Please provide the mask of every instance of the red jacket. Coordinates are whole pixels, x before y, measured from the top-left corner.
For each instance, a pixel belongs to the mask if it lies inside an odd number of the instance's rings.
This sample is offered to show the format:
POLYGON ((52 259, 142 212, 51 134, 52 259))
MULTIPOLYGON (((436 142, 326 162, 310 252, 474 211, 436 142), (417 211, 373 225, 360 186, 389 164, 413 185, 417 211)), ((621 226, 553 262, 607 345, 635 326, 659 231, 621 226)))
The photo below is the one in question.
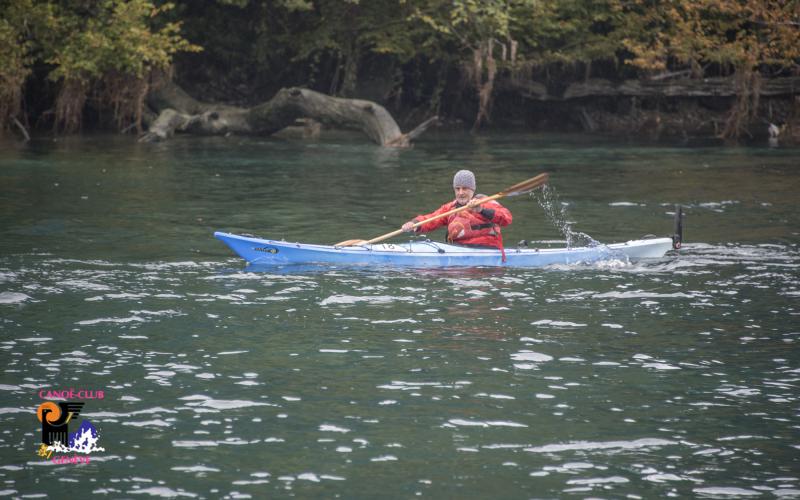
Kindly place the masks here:
MULTIPOLYGON (((448 226, 448 241, 465 245, 489 246, 503 249, 502 238, 500 227, 508 226, 512 221, 512 213, 496 201, 492 200, 481 205, 481 212, 467 210, 429 222, 416 228, 416 232, 430 232, 442 226, 448 226)), ((414 222, 435 216, 461 206, 454 200, 443 205, 438 209, 431 213, 415 217, 414 222)))

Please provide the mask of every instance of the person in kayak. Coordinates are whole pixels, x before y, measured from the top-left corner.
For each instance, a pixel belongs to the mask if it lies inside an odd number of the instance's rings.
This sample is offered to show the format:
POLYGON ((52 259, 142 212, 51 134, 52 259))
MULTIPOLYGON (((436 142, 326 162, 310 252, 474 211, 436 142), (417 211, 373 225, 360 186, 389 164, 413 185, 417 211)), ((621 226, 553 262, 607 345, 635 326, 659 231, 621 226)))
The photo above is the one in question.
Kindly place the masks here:
POLYGON ((505 262, 505 256, 500 228, 508 226, 512 221, 512 213, 495 200, 481 204, 477 202, 486 195, 475 195, 476 183, 474 174, 468 170, 459 170, 453 178, 453 187, 455 195, 455 200, 444 204, 434 212, 416 217, 402 226, 403 230, 407 232, 413 231, 419 233, 432 231, 442 226, 447 226, 447 242, 476 247, 491 247, 500 249, 505 262), (469 209, 424 224, 416 228, 411 227, 417 222, 466 205, 469 209))

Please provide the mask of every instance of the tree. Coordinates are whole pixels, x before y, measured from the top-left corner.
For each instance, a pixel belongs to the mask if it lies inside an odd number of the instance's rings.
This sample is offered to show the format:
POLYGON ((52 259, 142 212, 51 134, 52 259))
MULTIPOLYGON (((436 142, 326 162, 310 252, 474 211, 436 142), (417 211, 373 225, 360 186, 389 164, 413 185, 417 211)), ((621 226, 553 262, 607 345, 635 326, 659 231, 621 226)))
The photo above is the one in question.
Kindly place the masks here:
POLYGON ((31 43, 25 39, 21 30, 22 26, 12 21, 20 14, 19 10, 28 6, 29 2, 18 1, 11 5, 4 5, 0 2, 0 7, 5 7, 4 17, 0 17, 0 134, 12 123, 17 125, 27 137, 27 132, 19 120, 21 110, 23 86, 30 72, 31 58, 31 43))
POLYGON ((620 3, 626 18, 623 43, 632 55, 626 62, 644 71, 658 71, 688 69, 695 77, 703 77, 710 66, 721 72, 733 73, 736 79, 737 97, 721 135, 725 137, 738 137, 746 131, 746 123, 754 117, 758 108, 762 71, 774 73, 797 69, 800 58, 800 4, 795 0, 673 0, 655 3, 651 0, 627 0, 620 3))
MULTIPOLYGON (((498 70, 495 52, 499 50, 507 55, 508 46, 514 47, 516 42, 511 39, 509 28, 512 10, 518 6, 530 3, 534 0, 457 0, 447 1, 443 0, 427 1, 417 0, 414 4, 411 19, 421 22, 440 37, 440 43, 455 43, 461 53, 461 61, 466 79, 470 81, 478 97, 478 109, 472 130, 477 131, 481 125, 490 121, 490 113, 495 81, 498 70)), ((433 52, 434 57, 439 55, 433 52)))
POLYGON ((48 68, 47 77, 59 85, 55 106, 55 127, 67 133, 80 130, 85 104, 90 91, 96 92, 99 106, 112 108, 118 130, 132 122, 141 129, 144 96, 148 93, 150 75, 154 71, 169 69, 175 52, 201 50, 180 36, 180 22, 161 23, 160 18, 174 5, 166 3, 158 7, 148 0, 104 0, 97 2, 74 0, 60 2, 40 0, 12 0, 7 3, 0 29, 0 35, 6 39, 21 39, 22 43, 10 44, 0 56, 4 62, 10 61, 11 77, 3 80, 4 89, 10 89, 28 76, 32 65, 42 65, 48 68), (8 25, 18 27, 21 31, 15 32, 1 28, 8 25))

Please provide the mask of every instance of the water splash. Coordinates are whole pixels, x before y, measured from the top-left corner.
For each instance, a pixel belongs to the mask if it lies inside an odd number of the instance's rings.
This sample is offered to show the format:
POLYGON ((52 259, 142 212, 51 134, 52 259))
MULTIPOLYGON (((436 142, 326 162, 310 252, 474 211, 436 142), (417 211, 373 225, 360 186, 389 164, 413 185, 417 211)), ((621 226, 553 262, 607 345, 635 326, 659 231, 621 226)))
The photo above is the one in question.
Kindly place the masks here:
POLYGON ((568 220, 567 211, 567 204, 561 202, 556 189, 549 184, 545 184, 541 189, 534 190, 530 195, 537 201, 544 211, 547 218, 559 231, 563 236, 566 241, 567 248, 580 247, 596 247, 602 244, 586 233, 575 231, 572 228, 573 221, 568 220))
POLYGON ((85 454, 89 454, 93 452, 98 452, 105 451, 104 448, 97 446, 99 439, 99 434, 96 428, 87 420, 83 420, 77 431, 69 434, 68 446, 64 446, 61 442, 57 442, 47 447, 48 451, 52 451, 62 453, 76 452, 85 454))

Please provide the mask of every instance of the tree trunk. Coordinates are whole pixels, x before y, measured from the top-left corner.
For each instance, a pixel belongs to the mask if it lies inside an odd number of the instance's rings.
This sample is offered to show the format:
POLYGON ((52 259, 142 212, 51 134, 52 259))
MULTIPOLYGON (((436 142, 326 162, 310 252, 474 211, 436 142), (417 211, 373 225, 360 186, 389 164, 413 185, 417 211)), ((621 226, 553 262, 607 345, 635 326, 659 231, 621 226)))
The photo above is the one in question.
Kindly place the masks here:
POLYGON ((175 83, 166 83, 151 93, 147 102, 161 113, 141 138, 140 142, 150 142, 168 139, 176 132, 184 132, 207 135, 239 134, 244 135, 270 135, 294 123, 298 118, 311 118, 324 124, 337 127, 359 129, 378 145, 390 147, 407 147, 432 124, 437 121, 437 117, 430 118, 410 132, 403 134, 393 117, 383 106, 367 100, 337 98, 310 90, 295 87, 282 89, 269 101, 250 108, 200 103, 187 94, 175 83))

